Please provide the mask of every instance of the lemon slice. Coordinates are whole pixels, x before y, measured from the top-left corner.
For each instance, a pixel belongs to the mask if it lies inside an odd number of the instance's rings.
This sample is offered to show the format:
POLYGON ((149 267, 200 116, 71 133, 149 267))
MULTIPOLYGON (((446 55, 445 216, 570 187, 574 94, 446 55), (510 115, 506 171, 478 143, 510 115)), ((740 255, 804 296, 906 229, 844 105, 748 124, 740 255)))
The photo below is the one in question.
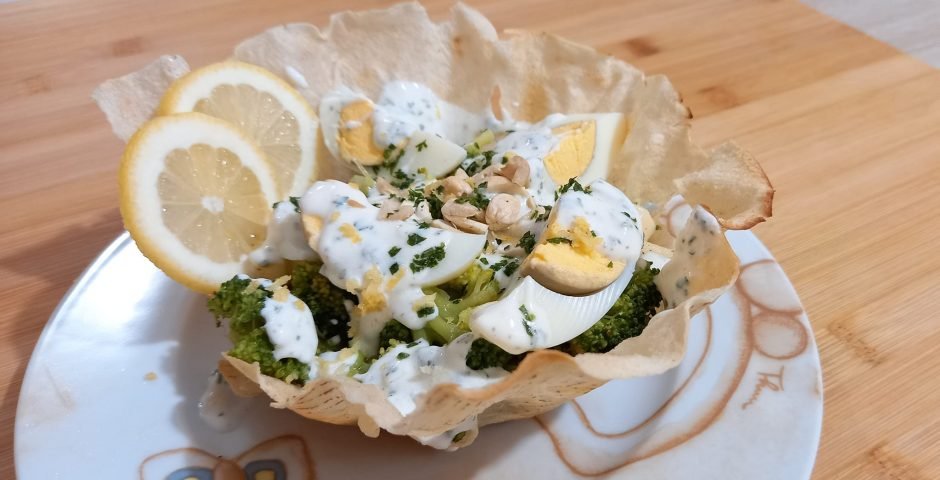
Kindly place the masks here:
POLYGON ((318 124, 316 116, 309 104, 293 87, 267 70, 251 64, 233 61, 228 61, 210 65, 192 72, 172 84, 165 94, 158 109, 159 114, 164 115, 185 112, 198 112, 222 119, 236 126, 261 149, 271 168, 276 183, 278 199, 300 195, 309 187, 315 172, 315 146, 318 124))
POLYGON ((246 270, 246 256, 264 242, 272 203, 277 201, 276 187, 263 153, 240 131, 226 122, 197 112, 155 118, 142 126, 128 142, 119 172, 120 208, 126 227, 142 252, 159 268, 175 280, 197 291, 210 294, 219 284, 246 270))

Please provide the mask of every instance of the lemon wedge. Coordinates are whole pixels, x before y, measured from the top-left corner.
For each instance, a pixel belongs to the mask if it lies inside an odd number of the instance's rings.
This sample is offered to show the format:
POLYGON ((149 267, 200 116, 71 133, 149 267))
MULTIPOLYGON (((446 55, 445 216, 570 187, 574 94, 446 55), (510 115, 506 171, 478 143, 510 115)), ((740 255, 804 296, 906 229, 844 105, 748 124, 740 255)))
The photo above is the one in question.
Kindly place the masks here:
POLYGON ((293 87, 266 69, 251 64, 234 61, 227 61, 206 66, 190 73, 173 83, 165 94, 157 111, 160 116, 184 112, 198 112, 222 119, 237 127, 260 148, 270 167, 276 183, 278 199, 301 195, 311 183, 315 173, 315 153, 318 124, 315 112, 309 104, 293 87))
POLYGON ((272 203, 277 201, 277 188, 264 155, 241 131, 228 123, 200 113, 185 113, 155 118, 143 125, 127 143, 119 172, 120 208, 126 227, 142 252, 159 268, 175 280, 197 291, 210 294, 223 282, 240 273, 248 273, 247 255, 264 243, 272 203))

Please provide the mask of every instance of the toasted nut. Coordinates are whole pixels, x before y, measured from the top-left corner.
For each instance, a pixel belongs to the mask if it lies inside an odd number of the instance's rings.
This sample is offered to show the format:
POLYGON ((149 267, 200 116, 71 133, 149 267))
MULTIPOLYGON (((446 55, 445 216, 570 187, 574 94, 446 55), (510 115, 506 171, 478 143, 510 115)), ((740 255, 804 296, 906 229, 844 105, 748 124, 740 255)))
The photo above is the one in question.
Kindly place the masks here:
POLYGON ((421 202, 415 210, 415 214, 418 219, 423 222, 431 222, 433 218, 430 209, 428 202, 424 201, 425 202, 421 202))
POLYGON ((442 208, 442 215, 448 220, 453 221, 454 218, 467 218, 475 216, 481 213, 480 209, 468 203, 459 203, 455 200, 451 200, 444 204, 442 208))
POLYGON ((449 223, 443 220, 435 219, 430 223, 431 227, 439 228, 441 229, 453 231, 460 231, 449 223))
POLYGON ((504 193, 500 193, 493 197, 490 201, 485 214, 486 223, 494 230, 502 230, 518 222, 521 216, 520 202, 515 196, 504 193))
POLYGON ((486 224, 468 218, 456 217, 450 220, 455 227, 462 231, 469 233, 480 234, 486 233, 488 228, 486 224))
POLYGON ((376 180, 376 187, 379 192, 383 194, 396 194, 400 193, 400 190, 391 185, 385 178, 379 177, 376 180))
POLYGON ((473 189, 468 182, 466 178, 459 178, 456 175, 445 178, 443 182, 445 195, 459 196, 465 194, 471 193, 473 189))
POLYGON ((530 194, 523 186, 513 183, 505 177, 493 175, 487 181, 487 191, 495 193, 502 193, 525 196, 530 199, 530 194))
POLYGON ((490 165, 479 172, 472 177, 471 178, 474 184, 479 184, 486 181, 497 173, 502 167, 501 165, 490 165))
POLYGON ((378 215, 378 219, 383 220, 389 219, 401 206, 401 202, 396 199, 387 199, 382 202, 378 215))
POLYGON ((411 216, 411 215, 415 213, 415 209, 414 205, 406 203, 401 206, 398 210, 388 217, 389 220, 404 220, 411 216))
POLYGON ((524 187, 528 185, 530 174, 530 167, 528 161, 522 157, 517 155, 515 155, 510 158, 506 164, 501 167, 499 174, 514 183, 524 187))

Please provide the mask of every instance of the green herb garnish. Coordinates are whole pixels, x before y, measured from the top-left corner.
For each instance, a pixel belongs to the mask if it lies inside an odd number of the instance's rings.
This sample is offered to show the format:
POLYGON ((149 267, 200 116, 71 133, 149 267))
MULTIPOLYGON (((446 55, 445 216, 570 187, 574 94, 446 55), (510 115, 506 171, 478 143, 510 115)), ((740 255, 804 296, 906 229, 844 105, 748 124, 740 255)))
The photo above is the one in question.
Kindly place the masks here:
POLYGON ((413 233, 408 235, 407 243, 409 246, 413 246, 418 244, 424 241, 426 238, 416 233, 413 233))
POLYGON ((416 273, 428 268, 432 268, 439 264, 446 256, 445 247, 444 243, 442 243, 437 246, 424 250, 413 258, 410 265, 412 272, 416 273))

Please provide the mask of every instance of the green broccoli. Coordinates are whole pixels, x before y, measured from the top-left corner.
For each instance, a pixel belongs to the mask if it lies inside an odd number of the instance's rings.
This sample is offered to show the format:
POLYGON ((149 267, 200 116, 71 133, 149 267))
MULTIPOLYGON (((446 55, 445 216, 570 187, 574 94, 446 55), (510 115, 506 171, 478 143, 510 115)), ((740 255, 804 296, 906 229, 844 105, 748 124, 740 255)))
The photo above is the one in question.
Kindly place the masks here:
POLYGON ((414 339, 414 333, 407 327, 394 319, 387 322, 379 334, 379 349, 382 351, 393 347, 399 343, 411 343, 414 339))
POLYGON ((597 353, 608 352, 624 340, 641 334, 662 302, 662 297, 654 282, 659 270, 648 265, 642 267, 638 266, 626 288, 612 307, 597 323, 574 339, 557 348, 573 355, 586 352, 597 353))
POLYGON ((494 301, 499 297, 500 285, 494 278, 494 271, 474 263, 473 265, 456 278, 437 287, 425 289, 425 293, 435 295, 435 303, 438 309, 438 316, 428 322, 426 328, 435 343, 449 343, 462 334, 469 331, 469 316, 471 309, 480 305, 494 301))
POLYGON ((292 293, 308 305, 315 320, 319 342, 318 351, 337 351, 350 345, 349 326, 350 318, 344 304, 344 300, 355 301, 355 296, 338 287, 334 286, 327 278, 319 273, 322 264, 318 262, 298 262, 293 265, 289 287, 292 293))
POLYGON ((509 353, 492 343, 482 338, 474 339, 471 345, 465 360, 467 367, 473 370, 480 370, 493 367, 499 367, 509 371, 515 370, 526 354, 513 355, 509 353))
POLYGON ((273 354, 274 348, 264 329, 264 318, 260 315, 265 301, 272 293, 262 288, 246 291, 252 281, 246 278, 235 277, 223 283, 208 303, 208 308, 215 316, 217 325, 221 325, 221 318, 229 319, 230 339, 233 343, 233 348, 228 352, 230 356, 251 363, 258 363, 263 374, 277 378, 290 383, 301 383, 308 378, 309 366, 293 358, 275 359, 273 354))

